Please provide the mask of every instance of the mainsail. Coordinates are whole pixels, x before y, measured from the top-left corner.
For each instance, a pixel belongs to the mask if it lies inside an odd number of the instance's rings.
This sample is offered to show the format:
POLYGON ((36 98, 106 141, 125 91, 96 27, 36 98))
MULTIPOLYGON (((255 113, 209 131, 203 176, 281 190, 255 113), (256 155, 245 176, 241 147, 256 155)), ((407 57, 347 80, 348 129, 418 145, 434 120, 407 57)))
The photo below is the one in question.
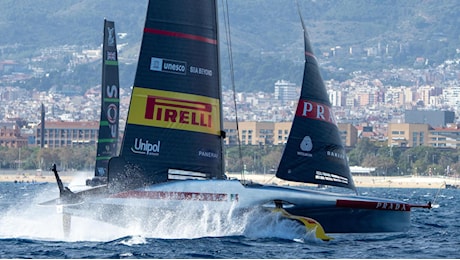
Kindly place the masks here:
POLYGON ((134 178, 138 180, 135 186, 167 181, 170 174, 187 174, 200 177, 222 179, 224 175, 223 165, 221 107, 218 49, 217 8, 214 0, 199 1, 171 1, 149 1, 148 8, 136 75, 132 92, 123 142, 119 158, 114 158, 110 165, 110 183, 121 183, 120 178, 127 178, 123 181, 132 183, 134 178), (117 173, 123 165, 131 165, 136 170, 117 173))
POLYGON ((355 190, 354 183, 349 168, 346 153, 340 137, 335 118, 323 80, 320 73, 317 60, 313 52, 305 26, 302 19, 302 24, 304 32, 305 50, 305 66, 301 94, 295 114, 288 140, 276 174, 277 177, 285 180, 317 184, 329 185, 349 188, 355 190))
POLYGON ((102 57, 103 55, 102 70, 101 97, 101 108, 96 161, 95 176, 100 177, 107 177, 109 159, 117 154, 117 146, 119 135, 119 75, 115 28, 113 21, 108 21, 104 19, 104 32, 102 57))

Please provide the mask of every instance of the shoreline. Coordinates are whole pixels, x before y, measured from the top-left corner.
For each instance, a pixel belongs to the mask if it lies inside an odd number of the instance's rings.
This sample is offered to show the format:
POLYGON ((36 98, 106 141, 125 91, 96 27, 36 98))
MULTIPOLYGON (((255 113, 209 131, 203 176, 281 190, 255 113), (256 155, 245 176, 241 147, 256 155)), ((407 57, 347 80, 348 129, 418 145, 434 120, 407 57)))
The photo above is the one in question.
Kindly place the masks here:
MULTIPOLYGON (((460 179, 456 178, 440 176, 404 176, 400 177, 394 176, 387 177, 377 176, 353 176, 356 188, 434 188, 432 189, 446 188, 446 184, 456 186, 460 189, 460 179)), ((316 186, 318 185, 307 184, 282 180, 273 175, 265 174, 267 175, 259 174, 246 174, 244 179, 263 184, 271 184, 287 186, 316 186)), ((240 179, 242 174, 226 174, 230 178, 240 179)))
MULTIPOLYGON (((378 176, 354 176, 355 185, 359 188, 363 187, 376 188, 434 188, 432 189, 446 188, 446 185, 451 185, 460 188, 460 178, 456 178, 441 176, 415 176, 403 176, 399 177, 393 176, 388 177, 378 176)), ((33 183, 55 183, 56 181, 53 173, 45 171, 0 171, 0 182, 33 183)), ((287 181, 275 177, 275 175, 269 174, 247 174, 244 176, 245 180, 263 184, 271 184, 285 186, 316 186, 316 185, 287 181)), ((84 183, 86 179, 91 178, 93 172, 85 172, 76 171, 72 172, 63 172, 59 173, 61 180, 67 184, 76 182, 80 183, 84 183)), ((241 179, 241 174, 233 174, 227 174, 228 179, 241 179)))
MULTIPOLYGON (((0 171, 0 182, 5 182, 28 183, 56 183, 55 175, 50 171, 46 171, 24 170, 20 171, 10 170, 6 170, 4 171, 0 171)), ((77 179, 81 179, 82 172, 60 172, 59 175, 63 183, 70 183, 77 179)))

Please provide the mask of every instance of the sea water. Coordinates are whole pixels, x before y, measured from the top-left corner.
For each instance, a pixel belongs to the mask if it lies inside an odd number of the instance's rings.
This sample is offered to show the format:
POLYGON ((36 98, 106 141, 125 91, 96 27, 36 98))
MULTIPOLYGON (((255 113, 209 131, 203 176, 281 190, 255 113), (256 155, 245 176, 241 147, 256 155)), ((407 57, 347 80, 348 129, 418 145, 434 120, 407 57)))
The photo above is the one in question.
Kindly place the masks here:
POLYGON ((159 222, 156 228, 148 233, 142 231, 141 225, 124 228, 86 219, 72 218, 72 234, 65 238, 62 229, 62 217, 54 207, 38 206, 38 203, 58 197, 58 190, 56 184, 18 183, 0 183, 0 258, 460 258, 460 190, 434 189, 360 188, 359 192, 368 196, 390 198, 421 204, 432 201, 435 207, 430 210, 413 208, 411 229, 404 233, 366 234, 331 234, 334 240, 327 242, 316 239, 293 221, 281 218, 277 215, 260 212, 254 212, 237 221, 222 217, 216 220, 214 216, 205 214, 198 219, 192 219, 188 215, 165 216, 163 221, 159 222))

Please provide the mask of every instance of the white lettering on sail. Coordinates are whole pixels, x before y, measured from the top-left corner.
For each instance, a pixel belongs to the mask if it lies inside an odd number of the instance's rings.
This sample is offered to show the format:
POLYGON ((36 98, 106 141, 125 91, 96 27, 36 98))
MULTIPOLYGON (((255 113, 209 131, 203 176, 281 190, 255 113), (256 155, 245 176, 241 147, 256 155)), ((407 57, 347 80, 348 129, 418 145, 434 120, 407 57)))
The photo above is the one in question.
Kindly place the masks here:
POLYGON ((115 28, 111 27, 107 27, 108 36, 107 37, 107 42, 108 46, 114 46, 115 44, 115 28))
MULTIPOLYGON (((118 131, 118 107, 115 103, 111 103, 107 106, 106 111, 106 116, 109 123, 110 132, 112 138, 116 138, 118 131)), ((106 95, 109 100, 108 102, 116 102, 112 100, 110 99, 117 99, 116 103, 117 102, 119 97, 118 92, 118 87, 115 85, 108 85, 106 88, 106 95)))
POLYGON ((210 152, 200 151, 199 150, 198 155, 202 157, 214 158, 218 158, 218 154, 214 152, 210 152))
POLYGON ((164 62, 163 65, 163 69, 166 70, 170 71, 179 72, 185 73, 185 66, 181 64, 177 64, 166 62, 164 62))
POLYGON ((316 118, 318 118, 322 120, 326 120, 324 116, 324 107, 320 105, 319 105, 317 109, 317 113, 316 118))
POLYGON ((194 74, 198 74, 207 76, 211 77, 213 73, 212 74, 212 70, 208 69, 202 68, 191 66, 190 65, 190 70, 189 68, 190 73, 194 74))
POLYGON ((318 120, 331 123, 336 125, 336 121, 332 109, 327 105, 311 101, 305 100, 300 100, 296 112, 296 116, 298 116, 310 119, 318 120))
POLYGON ((107 94, 107 97, 112 98, 118 98, 118 89, 116 85, 111 85, 113 86, 107 86, 106 90, 107 94))
POLYGON ((159 155, 160 149, 160 141, 159 141, 156 143, 149 143, 149 141, 147 140, 143 141, 142 138, 135 138, 134 145, 131 149, 132 152, 134 153, 148 155, 159 155))
POLYGON ((173 73, 185 75, 186 73, 187 62, 173 60, 151 57, 150 68, 150 70, 154 71, 163 72, 173 73))
POLYGON ((312 111, 313 110, 313 106, 312 104, 308 102, 304 102, 303 105, 304 105, 303 107, 303 111, 302 116, 304 116, 304 117, 308 115, 308 113, 312 111))
POLYGON ((327 155, 333 157, 338 158, 344 160, 346 159, 346 155, 342 153, 330 151, 327 151, 327 155))

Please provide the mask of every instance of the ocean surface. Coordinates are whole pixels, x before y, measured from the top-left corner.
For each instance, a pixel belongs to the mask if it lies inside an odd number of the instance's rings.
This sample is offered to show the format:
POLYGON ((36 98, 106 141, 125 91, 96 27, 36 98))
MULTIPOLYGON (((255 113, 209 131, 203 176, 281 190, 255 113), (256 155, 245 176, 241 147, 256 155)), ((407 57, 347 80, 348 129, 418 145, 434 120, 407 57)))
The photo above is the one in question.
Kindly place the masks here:
POLYGON ((365 234, 332 234, 333 240, 326 242, 316 239, 293 221, 284 219, 275 214, 257 213, 233 224, 221 220, 217 222, 209 221, 211 216, 204 216, 206 221, 183 218, 183 216, 170 216, 159 222, 157 228, 147 233, 139 226, 122 228, 99 222, 73 217, 72 222, 72 234, 65 238, 62 229, 62 216, 58 214, 55 207, 38 206, 38 203, 58 197, 58 187, 53 183, 42 184, 5 182, 0 184, 0 258, 185 258, 189 259, 198 258, 377 258, 460 258, 460 190, 446 189, 359 188, 359 193, 370 196, 392 198, 415 203, 425 203, 431 200, 436 207, 430 210, 422 209, 414 209, 412 213, 412 225, 410 231, 403 233, 365 234))

